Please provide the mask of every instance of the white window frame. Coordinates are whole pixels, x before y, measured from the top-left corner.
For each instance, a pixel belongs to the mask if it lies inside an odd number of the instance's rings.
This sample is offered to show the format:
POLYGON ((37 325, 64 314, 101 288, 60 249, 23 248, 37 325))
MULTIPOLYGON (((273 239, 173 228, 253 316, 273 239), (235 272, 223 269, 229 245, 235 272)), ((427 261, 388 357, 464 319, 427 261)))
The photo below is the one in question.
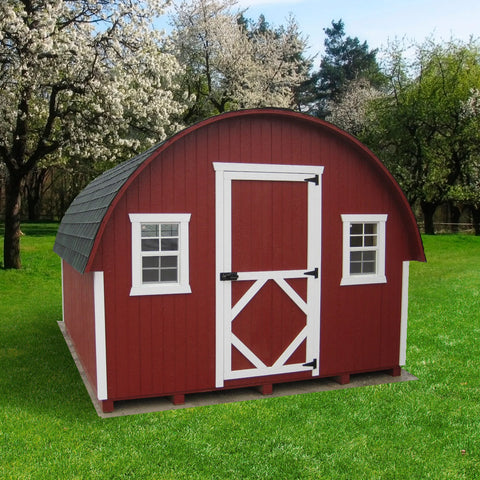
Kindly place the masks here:
POLYGON ((189 222, 192 214, 128 214, 131 222, 132 244, 132 284, 130 296, 175 294, 191 293, 191 289, 189 283, 189 222), (178 269, 178 281, 174 282, 142 283, 142 264, 141 241, 141 225, 144 223, 160 224, 165 223, 179 223, 178 269))
POLYGON ((386 232, 386 223, 388 215, 384 214, 350 214, 346 215, 341 215, 343 226, 343 254, 342 277, 340 285, 352 285, 373 284, 386 283, 385 266, 386 232), (351 225, 356 223, 373 223, 377 224, 377 245, 373 248, 368 246, 368 249, 375 250, 377 254, 376 257, 376 272, 367 274, 350 274, 350 254, 354 247, 350 247, 350 235, 351 225))

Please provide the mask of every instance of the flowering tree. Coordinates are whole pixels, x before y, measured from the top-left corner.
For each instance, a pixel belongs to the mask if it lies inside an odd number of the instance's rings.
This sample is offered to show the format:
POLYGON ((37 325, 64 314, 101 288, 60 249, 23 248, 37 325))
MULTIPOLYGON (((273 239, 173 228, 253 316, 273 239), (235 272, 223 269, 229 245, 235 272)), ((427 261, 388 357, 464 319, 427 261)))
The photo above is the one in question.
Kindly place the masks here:
POLYGON ((190 107, 184 119, 189 123, 211 115, 238 108, 246 108, 267 106, 294 107, 294 91, 307 77, 311 62, 302 56, 307 45, 300 35, 296 23, 291 18, 286 28, 271 29, 263 23, 263 28, 245 20, 239 11, 233 11, 238 0, 194 0, 175 2, 175 9, 171 19, 174 29, 172 36, 175 54, 180 63, 187 66, 183 84, 190 94, 190 107))
POLYGON ((452 213, 451 222, 457 223, 461 209, 468 208, 479 221, 480 198, 478 194, 480 166, 479 161, 479 114, 477 93, 480 88, 480 47, 474 40, 466 44, 454 40, 439 44, 428 40, 421 44, 408 49, 402 44, 391 45, 386 54, 385 67, 388 83, 384 88, 385 94, 371 100, 368 106, 369 121, 360 135, 362 140, 375 151, 394 175, 412 204, 417 203, 422 209, 426 233, 434 234, 434 215, 437 207, 448 202, 452 213))
POLYGON ((366 130, 372 128, 372 124, 375 120, 374 113, 372 107, 373 101, 383 97, 384 93, 371 85, 370 81, 365 78, 359 78, 348 83, 343 94, 337 98, 337 101, 328 101, 326 104, 327 109, 330 113, 326 118, 327 121, 331 122, 355 136, 362 138, 366 130))
POLYGON ((129 152, 145 147, 165 137, 172 126, 172 117, 179 115, 182 109, 179 101, 173 98, 174 85, 180 70, 176 59, 162 50, 162 37, 153 29, 152 20, 163 11, 162 0, 135 2, 128 0, 1 0, 0 5, 0 160, 7 169, 4 250, 4 268, 17 268, 21 267, 19 246, 21 186, 28 174, 39 164, 62 162, 64 158, 87 159, 104 162, 111 162, 129 152))
MULTIPOLYGON (((477 87, 471 87, 469 97, 462 104, 462 108, 460 116, 461 120, 466 123, 464 139, 468 146, 468 160, 462 164, 459 180, 456 184, 452 186, 450 193, 450 197, 461 204, 465 205, 471 210, 475 234, 480 236, 480 85, 477 87)), ((480 76, 480 67, 478 73, 480 76)))

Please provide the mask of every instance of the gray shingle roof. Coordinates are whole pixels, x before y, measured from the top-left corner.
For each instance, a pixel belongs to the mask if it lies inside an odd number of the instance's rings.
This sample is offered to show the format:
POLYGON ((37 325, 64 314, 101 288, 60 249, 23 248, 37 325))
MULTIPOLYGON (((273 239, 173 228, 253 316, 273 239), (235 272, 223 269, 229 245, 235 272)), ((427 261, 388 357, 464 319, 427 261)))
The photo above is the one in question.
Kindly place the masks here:
POLYGON ((84 273, 98 232, 105 216, 111 204, 125 183, 137 169, 161 144, 157 144, 145 152, 105 172, 90 183, 73 201, 64 216, 59 227, 53 250, 63 259, 80 273, 84 273))

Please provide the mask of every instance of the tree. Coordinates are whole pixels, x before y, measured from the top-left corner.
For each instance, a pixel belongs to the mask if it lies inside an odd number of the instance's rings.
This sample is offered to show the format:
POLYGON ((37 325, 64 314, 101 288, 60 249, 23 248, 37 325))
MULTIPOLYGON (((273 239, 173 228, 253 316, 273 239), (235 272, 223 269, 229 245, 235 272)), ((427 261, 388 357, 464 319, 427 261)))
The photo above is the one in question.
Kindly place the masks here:
POLYGON ((468 197, 467 193, 475 183, 475 174, 478 163, 478 134, 473 134, 476 115, 466 115, 466 106, 474 88, 480 88, 480 56, 478 46, 473 43, 465 44, 453 40, 445 44, 435 44, 432 40, 416 46, 414 54, 407 57, 405 47, 391 46, 388 58, 389 95, 375 101, 375 125, 370 130, 366 141, 379 155, 396 177, 412 204, 418 201, 423 213, 426 233, 434 234, 433 215, 441 203, 458 200, 463 196, 468 197))
POLYGON ((343 94, 335 101, 330 101, 326 103, 327 109, 330 113, 326 118, 326 120, 338 126, 353 135, 363 140, 369 130, 374 127, 375 116, 372 110, 372 106, 375 100, 381 99, 386 93, 373 87, 368 80, 364 78, 360 78, 349 82, 343 94))
POLYGON ((172 36, 172 43, 176 57, 181 64, 187 66, 182 87, 189 92, 190 106, 184 117, 185 123, 191 123, 209 116, 234 109, 267 106, 290 107, 294 106, 294 90, 307 76, 310 63, 302 57, 307 43, 300 36, 296 22, 291 17, 286 28, 272 29, 262 16, 256 24, 242 16, 242 12, 232 10, 237 4, 237 0, 195 0, 176 2, 172 22, 174 29, 172 36))
POLYGON ((362 79, 368 80, 371 86, 377 88, 384 83, 385 79, 376 60, 377 50, 370 50, 366 41, 362 42, 356 37, 345 37, 344 23, 341 19, 337 22, 332 21, 331 28, 324 28, 326 36, 324 43, 325 53, 321 61, 319 71, 313 74, 309 87, 311 100, 310 110, 317 116, 324 119, 329 113, 329 106, 338 101, 347 89, 350 82, 362 79))
POLYGON ((133 2, 127 0, 3 0, 0 4, 0 160, 7 168, 4 251, 4 268, 20 268, 20 209, 22 185, 37 165, 61 164, 68 158, 95 160, 107 164, 163 138, 174 127, 171 116, 178 115, 183 107, 171 94, 180 70, 175 57, 162 51, 162 38, 152 25, 152 19, 162 11, 161 1, 152 0, 133 2))
POLYGON ((470 210, 472 214, 473 224, 476 235, 480 235, 480 87, 476 87, 470 89, 470 94, 463 104, 462 119, 466 124, 464 139, 467 143, 469 150, 468 161, 463 164, 461 169, 459 181, 450 189, 450 197, 455 201, 467 206, 470 210))

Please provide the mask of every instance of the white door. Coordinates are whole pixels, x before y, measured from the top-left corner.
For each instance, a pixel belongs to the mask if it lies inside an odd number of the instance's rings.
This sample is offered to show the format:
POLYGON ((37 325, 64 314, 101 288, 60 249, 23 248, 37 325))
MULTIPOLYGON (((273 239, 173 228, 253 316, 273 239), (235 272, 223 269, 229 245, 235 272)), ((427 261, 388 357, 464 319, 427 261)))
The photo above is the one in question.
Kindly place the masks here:
POLYGON ((216 177, 216 385, 221 388, 226 380, 299 372, 319 373, 321 239, 321 182, 323 167, 257 164, 214 163, 216 177))

